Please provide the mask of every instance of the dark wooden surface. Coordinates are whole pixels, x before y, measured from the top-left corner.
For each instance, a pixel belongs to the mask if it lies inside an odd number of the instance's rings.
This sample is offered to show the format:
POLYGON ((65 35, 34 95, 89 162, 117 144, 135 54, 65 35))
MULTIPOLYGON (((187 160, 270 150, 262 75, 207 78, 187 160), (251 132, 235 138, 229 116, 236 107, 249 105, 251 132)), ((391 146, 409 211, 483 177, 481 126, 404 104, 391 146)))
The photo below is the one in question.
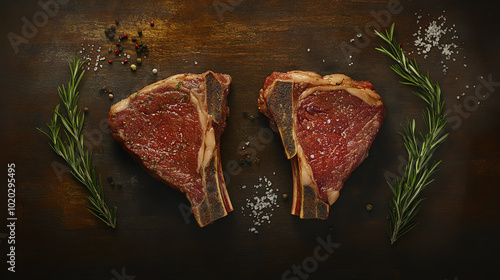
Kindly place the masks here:
MULTIPOLYGON (((500 270, 495 260, 499 250, 500 206, 498 193, 500 164, 499 86, 492 87, 490 96, 478 105, 464 103, 466 96, 474 96, 474 86, 482 85, 478 77, 500 81, 499 5, 491 1, 401 1, 402 12, 390 16, 397 24, 397 35, 404 47, 442 87, 447 109, 451 109, 448 141, 436 152, 436 158, 443 160, 434 182, 424 193, 423 207, 417 218, 419 225, 392 247, 386 235, 388 206, 391 194, 383 176, 388 172, 397 173, 404 151, 397 132, 407 116, 419 118, 422 104, 389 68, 391 61, 373 49, 383 42, 364 33, 369 43, 354 54, 351 67, 340 49, 341 43, 354 44, 349 41, 372 20, 371 11, 387 10, 389 1, 262 1, 244 0, 219 16, 212 1, 61 1, 58 11, 15 51, 7 38, 9 31, 21 35, 24 17, 31 21, 41 8, 36 1, 3 1, 1 7, 2 63, 0 67, 1 103, 1 162, 6 180, 7 163, 15 162, 17 184, 16 273, 7 272, 6 182, 0 190, 1 279, 113 279, 233 279, 279 279, 295 265, 310 264, 320 237, 341 245, 307 275, 290 275, 290 279, 370 279, 493 279, 500 275, 500 270), (261 227, 258 235, 248 233, 252 220, 240 210, 253 190, 240 188, 257 183, 260 175, 269 178, 279 190, 278 194, 291 193, 291 172, 278 137, 258 148, 259 165, 243 166, 240 173, 230 176, 228 188, 235 210, 226 217, 203 229, 198 228, 193 217, 187 225, 178 206, 188 202, 182 195, 152 179, 113 141, 103 123, 111 104, 150 83, 174 74, 188 72, 199 73, 210 70, 231 74, 233 79, 229 100, 231 114, 222 142, 222 165, 239 158, 238 146, 246 140, 258 145, 255 135, 269 126, 261 117, 253 121, 243 116, 259 116, 255 101, 264 80, 272 71, 309 70, 322 74, 343 73, 355 79, 371 81, 386 103, 387 118, 366 159, 346 183, 327 221, 303 221, 289 214, 291 203, 280 200, 269 225, 261 227), (86 190, 67 173, 57 177, 52 164, 62 162, 50 149, 44 136, 35 129, 48 122, 58 101, 57 86, 68 82, 67 61, 87 43, 101 46, 107 59, 116 57, 106 52, 110 43, 103 31, 116 21, 121 21, 118 30, 134 35, 137 29, 144 29, 143 41, 150 46, 150 53, 135 73, 117 62, 86 74, 81 86, 80 106, 90 108, 85 124, 98 172, 105 178, 109 176, 122 186, 113 188, 104 180, 105 195, 109 204, 118 206, 118 226, 116 230, 109 229, 87 211, 86 190), (447 17, 446 28, 455 24, 459 54, 452 54, 456 61, 448 60, 436 49, 426 59, 415 51, 413 32, 441 14, 447 17), (113 90, 115 98, 111 101, 99 90, 104 86, 113 90), (449 67, 447 74, 443 74, 442 59, 449 67), (371 212, 364 210, 367 203, 374 205, 371 212), (159 68, 158 76, 151 75, 152 68, 159 68), (470 110, 457 113, 466 104, 470 110)), ((230 4, 225 0, 215 2, 230 4)))

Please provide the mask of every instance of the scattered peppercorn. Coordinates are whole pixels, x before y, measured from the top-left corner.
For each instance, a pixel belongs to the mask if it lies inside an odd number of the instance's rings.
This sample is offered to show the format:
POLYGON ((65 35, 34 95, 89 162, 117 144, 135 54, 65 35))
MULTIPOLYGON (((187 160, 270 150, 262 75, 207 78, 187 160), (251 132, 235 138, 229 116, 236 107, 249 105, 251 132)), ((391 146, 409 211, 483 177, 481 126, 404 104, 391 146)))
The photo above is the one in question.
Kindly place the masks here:
POLYGON ((366 204, 366 209, 367 211, 371 211, 373 208, 374 207, 370 204, 366 204))
POLYGON ((115 30, 114 30, 111 28, 107 29, 105 29, 105 34, 108 39, 112 40, 114 37, 115 30))
POLYGON ((157 74, 158 72, 158 71, 155 67, 152 71, 153 74, 157 74))
POLYGON ((108 95, 109 99, 113 99, 113 94, 109 93, 111 94, 108 95))
POLYGON ((135 64, 131 64, 131 65, 130 67, 132 71, 136 71, 137 67, 135 64))
POLYGON ((137 58, 137 63, 140 64, 142 63, 142 59, 141 58, 137 58))
POLYGON ((118 43, 117 41, 116 46, 118 46, 119 48, 120 44, 119 41, 118 43))
POLYGON ((150 23, 151 28, 152 27, 154 26, 154 22, 152 20, 150 23))
POLYGON ((288 196, 285 192, 282 196, 282 198, 285 202, 287 200, 288 196))
POLYGON ((88 112, 88 108, 86 107, 84 107, 83 111, 86 112, 88 112))
POLYGON ((253 160, 251 156, 250 155, 246 155, 245 159, 247 163, 252 163, 253 160))
POLYGON ((112 64, 113 61, 112 60, 108 60, 108 63, 111 64, 112 64))
POLYGON ((115 55, 119 55, 120 51, 121 50, 117 49, 115 51, 115 55))
POLYGON ((126 58, 123 62, 123 64, 127 64, 128 62, 128 60, 126 58))
POLYGON ((135 45, 136 49, 136 51, 139 55, 139 53, 144 53, 148 52, 148 46, 144 44, 141 42, 139 42, 139 43, 135 45))

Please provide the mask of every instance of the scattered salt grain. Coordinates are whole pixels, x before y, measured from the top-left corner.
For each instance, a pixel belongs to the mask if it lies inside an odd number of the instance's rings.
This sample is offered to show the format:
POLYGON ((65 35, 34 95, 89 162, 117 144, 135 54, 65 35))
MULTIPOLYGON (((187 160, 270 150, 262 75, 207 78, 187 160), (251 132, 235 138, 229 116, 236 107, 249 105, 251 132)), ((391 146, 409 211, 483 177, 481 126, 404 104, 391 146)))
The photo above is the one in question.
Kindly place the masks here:
MULTIPOLYGON (((457 57, 453 57, 459 54, 457 39, 460 37, 457 34, 456 24, 447 24, 447 17, 443 14, 436 18, 432 18, 426 25, 419 24, 418 30, 412 35, 415 37, 414 44, 416 48, 415 52, 419 55, 423 55, 423 58, 426 59, 430 57, 429 54, 434 50, 436 50, 447 60, 457 61, 457 57)), ((447 74, 449 66, 442 62, 441 62, 443 69, 443 74, 447 74)), ((414 14, 417 15, 417 24, 422 21, 426 21, 422 17, 422 15, 414 14)), ((463 67, 466 67, 465 63, 463 67)))
MULTIPOLYGON (((254 196, 252 199, 248 198, 246 199, 246 203, 244 207, 241 207, 243 216, 247 215, 253 218, 251 227, 249 227, 248 231, 255 234, 259 233, 258 228, 264 224, 270 224, 274 209, 280 207, 277 203, 277 193, 278 189, 272 189, 272 181, 265 176, 259 176, 259 183, 253 185, 253 187, 256 191, 254 196)), ((248 186, 244 185, 240 189, 244 189, 248 186)))
MULTIPOLYGON (((100 52, 101 48, 102 47, 98 47, 96 57, 95 55, 94 57, 95 53, 93 55, 94 46, 96 45, 87 44, 87 49, 86 49, 84 44, 81 44, 82 47, 81 50, 77 52, 82 55, 82 59, 86 60, 88 61, 87 66, 88 64, 87 70, 91 70, 91 62, 95 61, 93 69, 93 71, 97 71, 98 69, 102 68, 102 64, 98 63, 101 61, 105 60, 105 57, 101 56, 100 52)), ((85 37, 84 40, 86 40, 85 37)))

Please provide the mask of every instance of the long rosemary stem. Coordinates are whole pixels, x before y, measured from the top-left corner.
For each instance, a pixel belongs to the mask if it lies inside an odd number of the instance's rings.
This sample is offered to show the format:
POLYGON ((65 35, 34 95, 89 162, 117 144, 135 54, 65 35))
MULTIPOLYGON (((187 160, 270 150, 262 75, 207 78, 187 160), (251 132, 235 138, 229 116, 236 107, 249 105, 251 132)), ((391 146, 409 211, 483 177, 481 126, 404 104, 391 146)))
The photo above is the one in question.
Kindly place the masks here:
POLYGON ((58 88, 58 93, 65 110, 65 116, 59 111, 60 103, 55 107, 53 119, 48 125, 49 132, 38 129, 51 139, 49 144, 54 151, 65 160, 70 167, 72 175, 87 188, 91 195, 87 197, 91 204, 88 208, 90 212, 108 225, 114 229, 116 226, 116 206, 109 208, 105 202, 101 179, 96 177, 95 171, 92 167, 92 155, 84 147, 83 127, 84 121, 84 114, 78 110, 78 104, 79 94, 77 88, 83 76, 85 71, 80 69, 85 62, 75 58, 70 64, 71 77, 67 87, 62 86, 58 88), (67 141, 63 141, 60 134, 61 128, 61 123, 67 141))
POLYGON ((442 98, 439 84, 432 81, 428 75, 422 75, 419 71, 416 60, 409 60, 394 36, 394 23, 391 28, 383 34, 377 31, 374 32, 389 45, 388 49, 382 47, 377 49, 392 59, 397 63, 390 68, 404 79, 401 83, 412 86, 417 90, 413 92, 427 104, 422 114, 426 129, 425 133, 416 130, 415 120, 408 120, 400 133, 408 154, 408 162, 401 177, 397 178, 394 184, 388 183, 393 193, 393 197, 390 203, 390 215, 389 236, 391 244, 395 243, 402 235, 412 229, 417 224, 412 221, 421 208, 421 192, 433 181, 432 176, 437 170, 440 161, 430 163, 434 152, 446 139, 448 134, 444 132, 447 123, 443 112, 444 102, 442 98))

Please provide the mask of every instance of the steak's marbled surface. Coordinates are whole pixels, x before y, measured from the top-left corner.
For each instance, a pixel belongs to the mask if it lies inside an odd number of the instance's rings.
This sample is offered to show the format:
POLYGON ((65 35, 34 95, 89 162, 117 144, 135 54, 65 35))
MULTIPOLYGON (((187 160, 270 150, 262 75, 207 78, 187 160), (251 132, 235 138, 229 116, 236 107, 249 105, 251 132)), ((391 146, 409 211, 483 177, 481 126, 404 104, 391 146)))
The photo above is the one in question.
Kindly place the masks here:
POLYGON ((229 112, 226 102, 231 76, 207 72, 203 74, 183 74, 174 76, 150 85, 116 104, 110 110, 108 123, 112 131, 112 136, 153 176, 163 182, 185 193, 191 203, 193 212, 199 224, 203 226, 227 214, 232 208, 226 189, 220 166, 219 141, 225 126, 225 120, 229 112))
POLYGON ((287 156, 291 160, 294 179, 294 195, 292 214, 299 215, 303 218, 327 218, 330 205, 335 202, 344 183, 353 171, 368 156, 368 151, 382 124, 385 114, 385 109, 381 98, 375 91, 371 83, 355 81, 344 75, 331 75, 322 77, 314 72, 292 71, 285 73, 274 73, 266 79, 258 101, 260 111, 267 116, 273 129, 281 135, 287 156))

